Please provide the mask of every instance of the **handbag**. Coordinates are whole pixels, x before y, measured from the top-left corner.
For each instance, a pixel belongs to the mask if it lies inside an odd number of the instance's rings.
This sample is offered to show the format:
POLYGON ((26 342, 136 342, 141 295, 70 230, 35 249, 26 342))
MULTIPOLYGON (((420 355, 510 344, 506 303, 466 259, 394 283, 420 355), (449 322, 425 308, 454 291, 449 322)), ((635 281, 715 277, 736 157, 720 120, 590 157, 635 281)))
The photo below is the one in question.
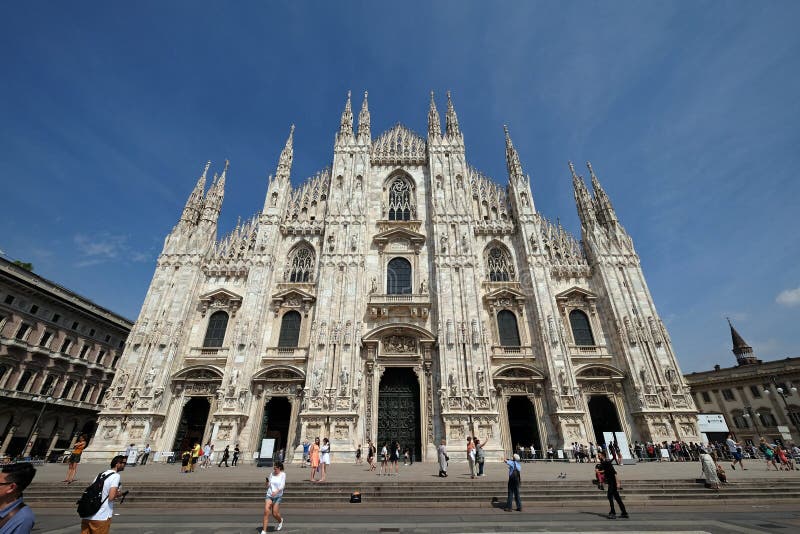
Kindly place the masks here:
POLYGON ((449 456, 445 454, 445 461, 448 462, 449 462, 449 456))

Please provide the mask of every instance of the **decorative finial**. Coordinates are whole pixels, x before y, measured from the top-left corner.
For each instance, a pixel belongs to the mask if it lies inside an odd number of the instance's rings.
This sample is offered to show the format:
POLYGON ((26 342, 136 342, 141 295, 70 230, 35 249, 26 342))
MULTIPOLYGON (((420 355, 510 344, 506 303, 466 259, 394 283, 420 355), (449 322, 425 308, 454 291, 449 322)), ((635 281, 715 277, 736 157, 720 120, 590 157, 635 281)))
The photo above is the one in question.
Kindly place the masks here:
POLYGON ((364 91, 364 97, 358 119, 358 135, 362 142, 369 142, 371 136, 370 127, 370 114, 368 106, 368 91, 364 91))
POLYGON ((573 179, 577 179, 578 177, 575 171, 575 168, 572 162, 570 160, 568 163, 573 179))
POLYGON ((434 91, 430 90, 430 100, 428 118, 428 137, 441 137, 441 123, 434 99, 434 91))
POLYGON ((448 89, 447 94, 446 132, 449 137, 460 137, 461 135, 459 124, 452 100, 450 91, 448 89))

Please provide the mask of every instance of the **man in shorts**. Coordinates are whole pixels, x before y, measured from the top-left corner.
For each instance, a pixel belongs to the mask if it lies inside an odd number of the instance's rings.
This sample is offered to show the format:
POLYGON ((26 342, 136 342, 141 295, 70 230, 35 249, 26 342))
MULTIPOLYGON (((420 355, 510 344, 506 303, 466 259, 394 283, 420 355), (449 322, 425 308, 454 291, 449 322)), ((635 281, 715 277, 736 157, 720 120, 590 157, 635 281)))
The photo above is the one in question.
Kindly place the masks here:
POLYGON ((726 441, 726 445, 728 446, 732 459, 731 468, 735 471, 735 464, 738 462, 740 466, 743 470, 746 470, 743 465, 742 460, 743 457, 740 451, 740 444, 735 441, 730 433, 726 441))
POLYGON ((101 498, 103 499, 100 509, 93 515, 88 517, 82 518, 81 525, 81 534, 108 534, 114 513, 114 501, 122 494, 119 489, 121 485, 121 477, 119 473, 125 469, 127 458, 119 454, 113 458, 110 464, 110 468, 97 476, 106 476, 103 485, 101 498))
POLYGON ((303 461, 301 467, 306 467, 306 463, 310 463, 310 444, 308 440, 309 439, 305 439, 303 443, 303 461))

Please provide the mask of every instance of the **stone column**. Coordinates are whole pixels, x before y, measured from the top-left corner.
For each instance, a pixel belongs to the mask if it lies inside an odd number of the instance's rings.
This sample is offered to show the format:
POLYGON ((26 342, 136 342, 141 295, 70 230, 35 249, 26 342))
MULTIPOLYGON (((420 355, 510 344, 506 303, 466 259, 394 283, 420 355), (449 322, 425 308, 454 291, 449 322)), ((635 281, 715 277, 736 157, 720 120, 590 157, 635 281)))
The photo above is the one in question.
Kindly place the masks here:
POLYGON ((168 410, 168 414, 165 422, 159 449, 165 451, 171 450, 181 415, 185 406, 189 401, 191 397, 185 396, 175 398, 168 410))
POLYGON ((56 430, 52 438, 46 454, 46 458, 50 456, 51 453, 55 447, 58 440, 60 436, 60 431, 56 430))
POLYGON ((17 429, 17 425, 12 425, 9 429, 9 431, 0 447, 0 455, 4 455, 17 429))
POLYGON ((302 440, 298 439, 297 434, 297 423, 299 415, 300 399, 296 396, 290 396, 289 399, 291 407, 289 430, 287 434, 287 443, 285 447, 285 456, 284 460, 288 465, 294 458, 296 448, 290 447, 291 443, 297 441, 300 452, 299 456, 302 462, 302 440))
POLYGON ((23 456, 29 456, 32 448, 37 439, 38 439, 39 429, 37 428, 30 438, 25 447, 23 452, 23 456))

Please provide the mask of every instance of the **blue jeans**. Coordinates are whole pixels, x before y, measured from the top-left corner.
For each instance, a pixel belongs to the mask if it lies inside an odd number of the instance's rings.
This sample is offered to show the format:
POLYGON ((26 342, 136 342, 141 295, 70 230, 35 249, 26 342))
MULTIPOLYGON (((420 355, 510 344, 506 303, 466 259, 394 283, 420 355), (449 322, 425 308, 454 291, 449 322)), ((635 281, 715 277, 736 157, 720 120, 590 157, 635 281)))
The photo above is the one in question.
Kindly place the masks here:
POLYGON ((484 461, 478 461, 478 476, 482 476, 484 472, 484 461))
POLYGON ((512 500, 512 496, 514 497, 516 504, 517 510, 521 510, 522 506, 521 507, 520 489, 519 485, 511 480, 508 480, 508 494, 506 508, 511 510, 512 500))

